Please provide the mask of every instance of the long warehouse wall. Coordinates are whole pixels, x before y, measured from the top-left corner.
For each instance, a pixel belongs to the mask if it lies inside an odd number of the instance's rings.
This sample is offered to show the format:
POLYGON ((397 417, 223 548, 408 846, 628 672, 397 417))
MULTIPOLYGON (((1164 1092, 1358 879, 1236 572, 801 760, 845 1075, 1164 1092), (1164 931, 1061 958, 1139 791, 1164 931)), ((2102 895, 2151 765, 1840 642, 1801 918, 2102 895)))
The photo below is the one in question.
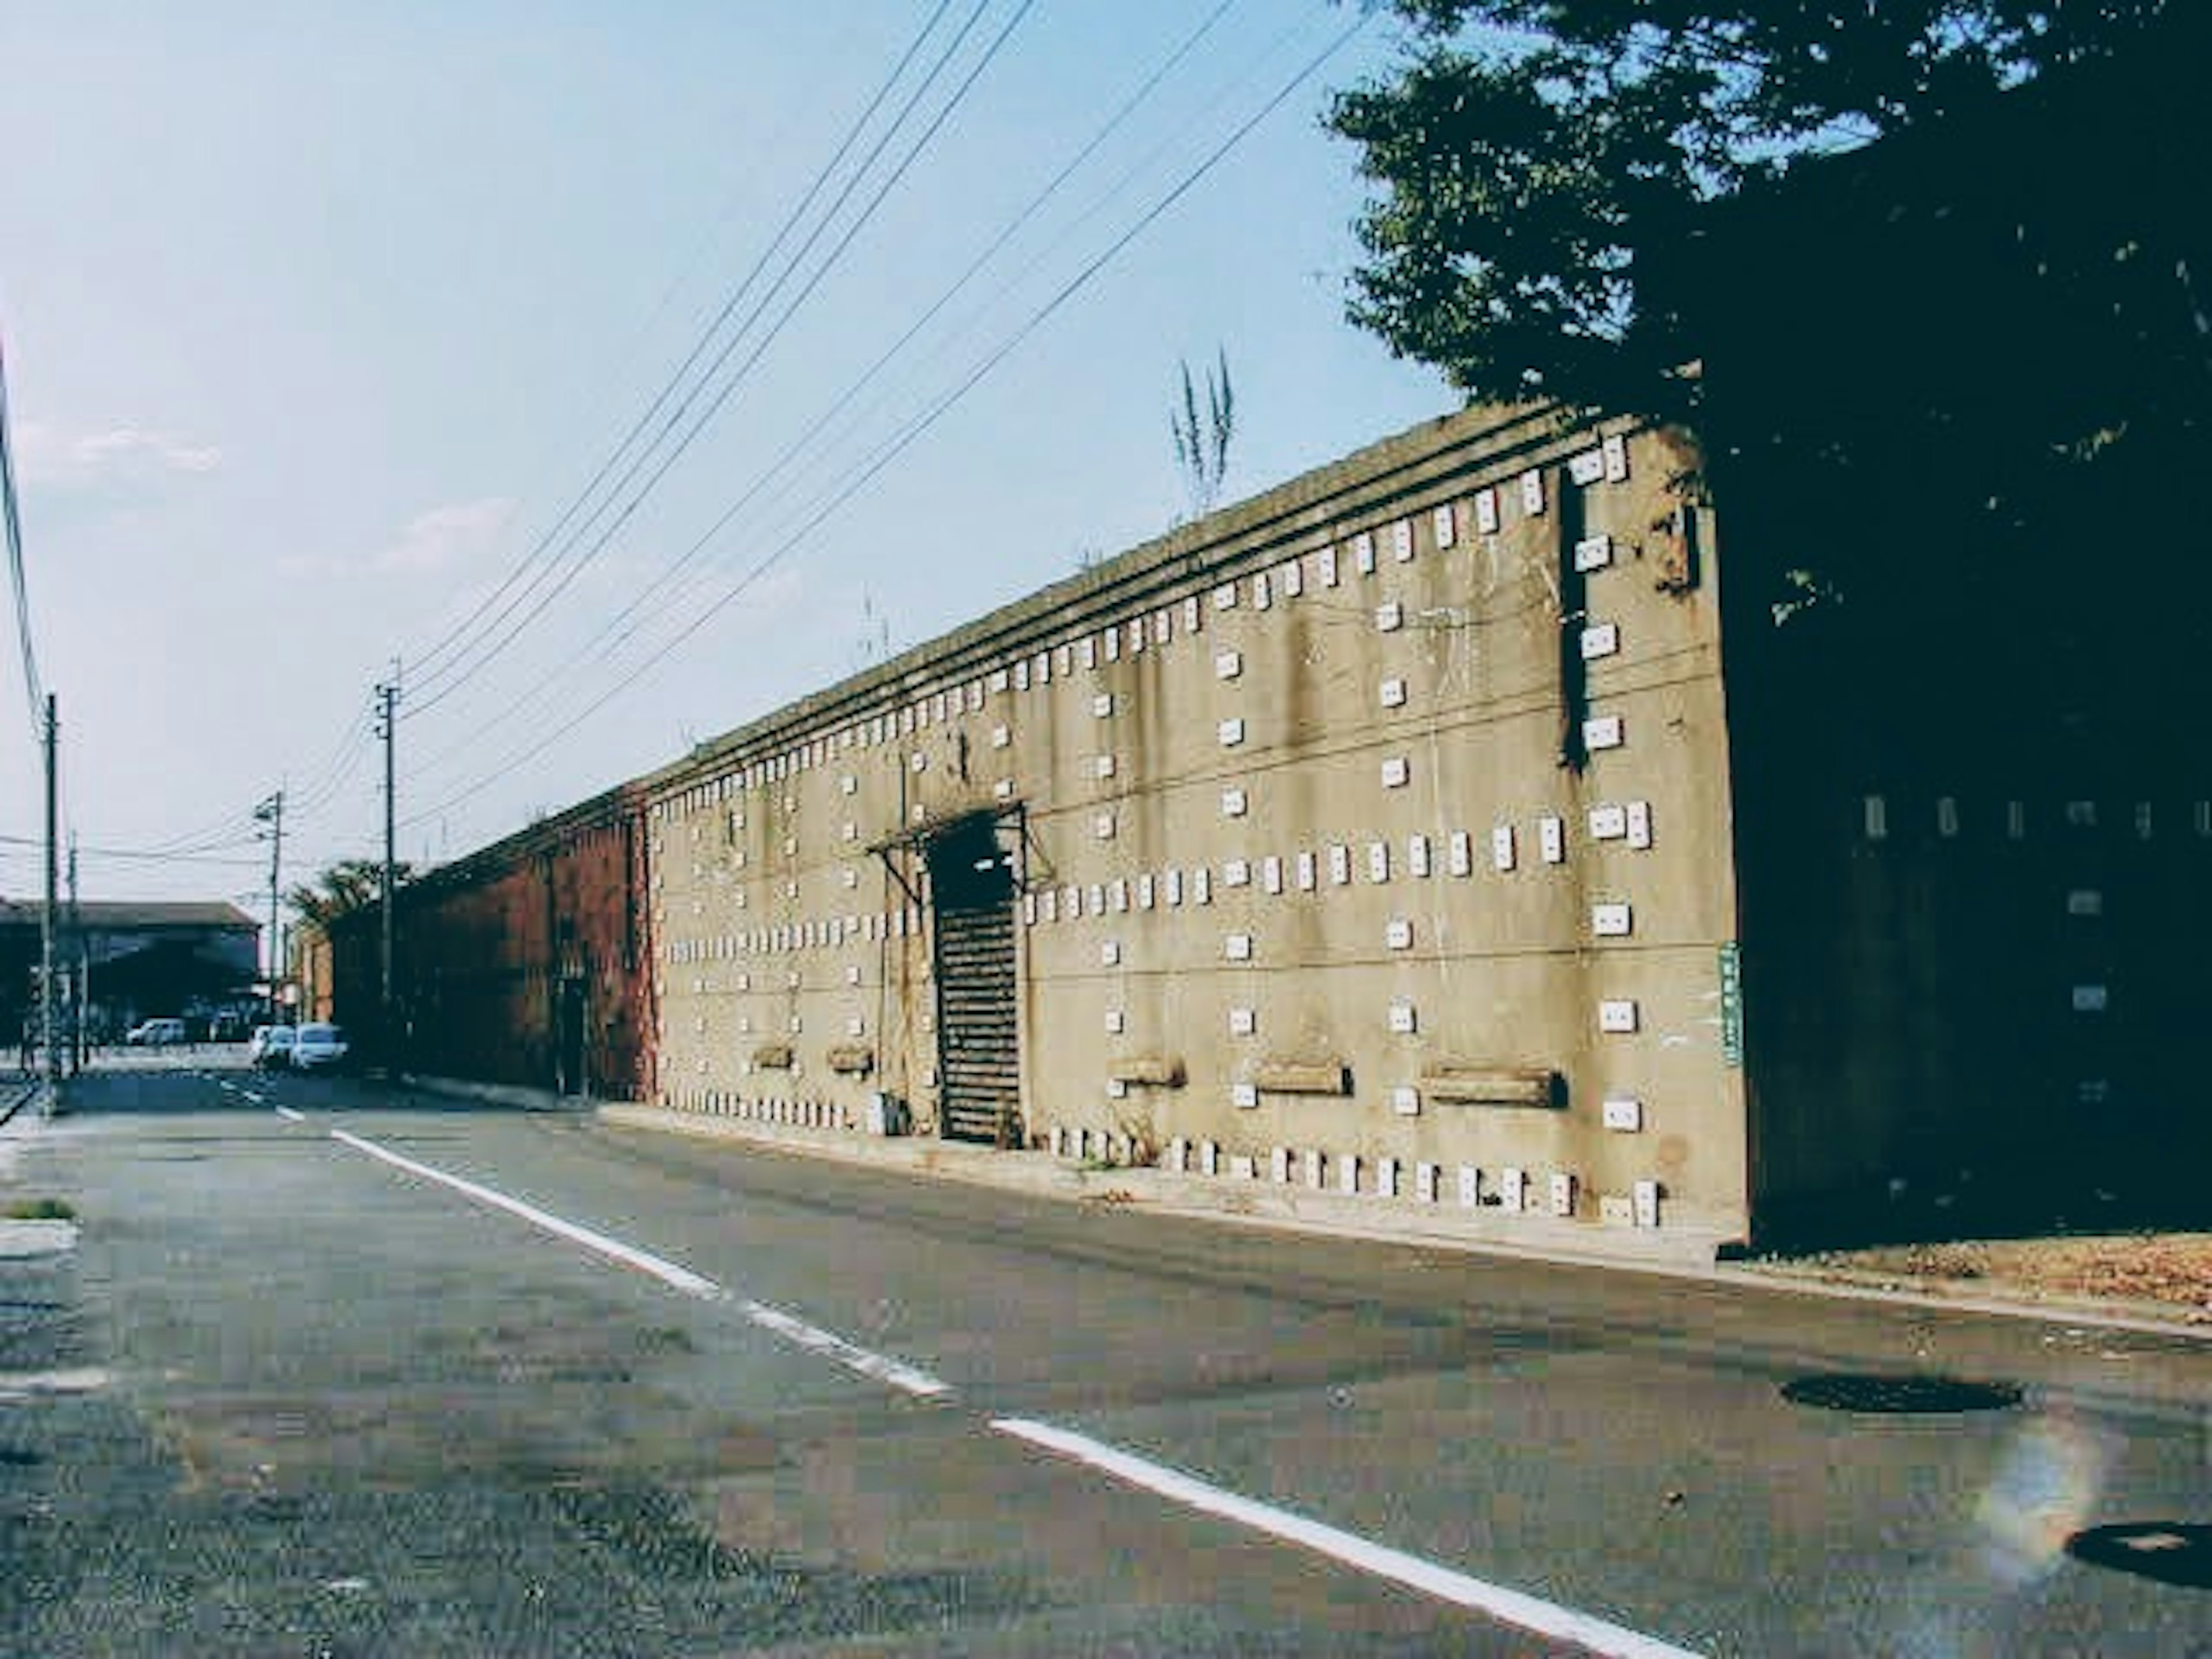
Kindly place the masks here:
POLYGON ((1615 422, 1576 428, 1552 411, 1484 410, 1433 422, 1158 540, 728 736, 645 782, 657 1098, 672 1108, 850 1128, 903 1107, 924 1131, 1401 1198, 1643 1224, 1748 1225, 1729 768, 1712 518, 1680 488, 1697 457, 1674 436, 1615 422))

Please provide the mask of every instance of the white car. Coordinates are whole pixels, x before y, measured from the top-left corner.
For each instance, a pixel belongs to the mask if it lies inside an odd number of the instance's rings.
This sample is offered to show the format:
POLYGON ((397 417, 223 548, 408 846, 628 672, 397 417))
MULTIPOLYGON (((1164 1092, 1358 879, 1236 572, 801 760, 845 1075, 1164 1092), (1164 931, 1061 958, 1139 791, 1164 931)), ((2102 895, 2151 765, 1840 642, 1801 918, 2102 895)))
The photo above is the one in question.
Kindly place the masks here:
POLYGON ((343 1065, 349 1054, 349 1045, 341 1027, 325 1023, 313 1023, 299 1026, 290 1050, 290 1063, 295 1070, 304 1071, 336 1068, 343 1065))
POLYGON ((156 1047, 182 1045, 187 1040, 185 1023, 180 1018, 155 1018, 145 1021, 126 1033, 126 1043, 134 1046, 156 1047))
POLYGON ((296 1032, 295 1027, 289 1025, 258 1027, 248 1044, 248 1056, 251 1063, 260 1069, 279 1069, 289 1065, 296 1032))

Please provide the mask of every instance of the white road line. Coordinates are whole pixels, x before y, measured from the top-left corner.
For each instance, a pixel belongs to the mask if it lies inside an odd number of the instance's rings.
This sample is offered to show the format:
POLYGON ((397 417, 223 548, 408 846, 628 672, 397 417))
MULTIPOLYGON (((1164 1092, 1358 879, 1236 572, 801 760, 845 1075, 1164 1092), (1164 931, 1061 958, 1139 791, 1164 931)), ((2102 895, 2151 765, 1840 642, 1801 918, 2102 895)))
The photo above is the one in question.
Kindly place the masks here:
POLYGON ((1468 1575, 1261 1502, 1073 1431, 1025 1419, 999 1419, 991 1424, 997 1431, 1079 1462, 1181 1504, 1297 1545, 1370 1574, 1546 1637, 1573 1643, 1607 1659, 1702 1659, 1694 1651, 1468 1575))
MULTIPOLYGON (((478 1183, 410 1158, 347 1131, 331 1130, 331 1139, 392 1166, 439 1184, 654 1278, 683 1292, 709 1300, 729 1300, 732 1293, 719 1284, 664 1258, 547 1212, 478 1183)), ((950 1392, 949 1384, 915 1367, 868 1350, 766 1304, 744 1299, 735 1305, 749 1322, 853 1370, 911 1395, 928 1398, 950 1392)))
MULTIPOLYGON (((1253 1499, 1076 1432, 1027 1419, 992 1419, 994 1431, 1095 1468, 1170 1500, 1316 1552, 1358 1570, 1548 1638, 1571 1642, 1606 1659, 1702 1659, 1693 1651, 1510 1589, 1253 1499)), ((674 1262, 343 1130, 331 1130, 331 1139, 380 1162, 469 1197, 704 1300, 732 1300, 725 1287, 674 1262)), ((770 1304, 748 1299, 734 1304, 746 1320, 809 1351, 912 1395, 931 1398, 951 1392, 948 1383, 918 1368, 866 1349, 770 1304)), ((297 1121, 299 1115, 280 1106, 277 1112, 297 1121)))
POLYGON ((742 1303, 741 1310, 747 1318, 804 1347, 829 1357, 858 1373, 868 1376, 908 1394, 930 1398, 950 1392, 948 1384, 927 1373, 900 1361, 865 1350, 830 1332, 813 1326, 777 1309, 753 1301, 742 1303))
POLYGON ((677 1264, 469 1180, 415 1160, 343 1130, 331 1130, 331 1139, 392 1166, 446 1187, 485 1205, 508 1212, 536 1226, 653 1277, 678 1291, 706 1299, 720 1299, 727 1296, 722 1286, 677 1264))
POLYGON ((305 1115, 293 1109, 280 1105, 275 1108, 276 1115, 291 1122, 302 1122, 306 1121, 305 1115))

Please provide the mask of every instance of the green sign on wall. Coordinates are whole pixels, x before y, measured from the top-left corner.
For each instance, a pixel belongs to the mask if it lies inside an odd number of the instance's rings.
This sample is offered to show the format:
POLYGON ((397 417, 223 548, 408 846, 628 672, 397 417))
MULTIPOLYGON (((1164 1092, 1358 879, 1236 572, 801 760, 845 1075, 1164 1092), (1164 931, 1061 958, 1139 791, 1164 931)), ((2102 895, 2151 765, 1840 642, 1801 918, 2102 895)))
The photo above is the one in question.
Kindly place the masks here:
POLYGON ((1718 945, 1721 1036, 1724 1064, 1730 1068, 1741 1068, 1743 1054, 1743 1026, 1740 944, 1731 940, 1718 945))

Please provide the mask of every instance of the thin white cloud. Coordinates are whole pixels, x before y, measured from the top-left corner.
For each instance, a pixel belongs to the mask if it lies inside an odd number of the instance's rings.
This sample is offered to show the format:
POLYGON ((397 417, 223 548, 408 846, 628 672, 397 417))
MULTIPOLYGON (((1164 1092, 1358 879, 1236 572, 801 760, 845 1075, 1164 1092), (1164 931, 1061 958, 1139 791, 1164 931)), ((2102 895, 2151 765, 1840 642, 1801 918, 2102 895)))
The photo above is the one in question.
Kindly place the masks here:
POLYGON ((404 527, 397 539, 376 554, 372 562, 378 569, 417 573, 447 572, 467 568, 507 545, 518 502, 507 497, 490 497, 437 507, 418 515, 404 527))
POLYGON ((27 422, 15 434, 15 459, 20 473, 27 485, 82 490, 116 487, 142 487, 172 475, 204 476, 219 471, 225 459, 221 448, 165 432, 125 424, 92 433, 67 434, 40 422, 27 422))

